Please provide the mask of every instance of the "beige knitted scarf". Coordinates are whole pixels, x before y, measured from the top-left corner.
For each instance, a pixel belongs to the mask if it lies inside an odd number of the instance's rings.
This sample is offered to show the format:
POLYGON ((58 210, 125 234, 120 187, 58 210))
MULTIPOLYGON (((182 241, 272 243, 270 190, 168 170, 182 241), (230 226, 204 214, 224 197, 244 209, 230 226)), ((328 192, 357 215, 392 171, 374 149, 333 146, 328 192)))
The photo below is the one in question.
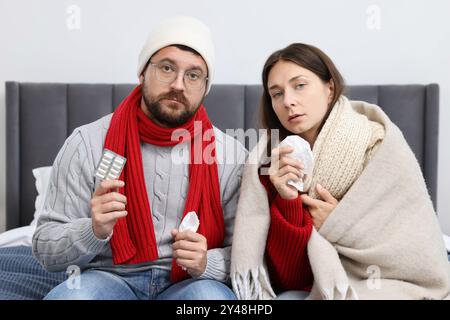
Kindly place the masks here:
POLYGON ((352 108, 349 101, 345 96, 341 96, 335 105, 318 136, 315 142, 312 150, 315 161, 312 178, 310 183, 306 185, 309 195, 314 198, 319 198, 315 187, 310 188, 318 183, 325 187, 337 200, 341 199, 362 171, 367 151, 372 143, 372 136, 379 133, 374 130, 379 131, 379 125, 370 122, 367 117, 356 112, 352 108))
MULTIPOLYGON (((364 299, 382 291, 365 291, 354 279, 367 277, 366 263, 380 266, 392 264, 382 270, 388 277, 402 279, 393 285, 389 282, 387 296, 393 296, 404 289, 399 283, 403 283, 402 274, 408 274, 409 263, 416 262, 412 257, 423 255, 419 248, 429 251, 428 258, 438 268, 434 273, 428 270, 413 275, 411 281, 422 282, 420 288, 434 285, 426 284, 430 277, 442 280, 442 285, 436 285, 438 293, 429 295, 441 298, 448 290, 448 274, 445 250, 429 197, 417 162, 400 132, 379 107, 362 102, 350 102, 343 95, 334 106, 313 147, 315 166, 311 180, 307 185, 309 195, 316 198, 315 185, 320 182, 340 202, 318 232, 314 229, 308 245, 308 254, 315 280, 310 298, 325 299, 356 299, 359 293, 364 299), (397 191, 406 194, 390 195, 385 191, 395 189, 397 182, 392 173, 384 178, 382 170, 397 171, 407 184, 397 191), (372 175, 368 176, 366 166, 372 156, 373 146, 377 140, 384 152, 377 151, 370 162, 372 175), (411 230, 417 230, 415 243, 421 242, 420 246, 408 247, 411 230), (413 209, 410 205, 421 209, 417 220, 408 217, 413 209), (407 203, 403 200, 409 191, 415 195, 414 201, 407 203), (422 236, 419 229, 425 225, 430 234, 422 236), (395 221, 392 227, 389 221, 403 218, 410 223, 395 221), (344 258, 350 253, 355 254, 349 259, 344 258), (396 246, 403 248, 400 252, 395 251, 396 246), (397 244, 390 241, 400 238, 397 244), (406 256, 405 262, 398 256, 406 256), (353 187, 358 180, 359 188, 353 187), (400 229, 390 234, 395 227, 400 229), (322 237, 322 231, 329 237, 322 237), (388 129, 384 138, 384 128, 388 129), (384 221, 377 221, 384 216, 384 221)), ((270 214, 266 191, 259 181, 258 170, 261 164, 269 162, 266 155, 267 136, 263 136, 249 155, 244 171, 235 221, 231 262, 231 278, 234 291, 239 299, 270 299, 276 296, 271 286, 264 257, 266 241, 270 223, 270 214)), ((432 291, 414 290, 404 295, 408 297, 422 297, 432 291)))

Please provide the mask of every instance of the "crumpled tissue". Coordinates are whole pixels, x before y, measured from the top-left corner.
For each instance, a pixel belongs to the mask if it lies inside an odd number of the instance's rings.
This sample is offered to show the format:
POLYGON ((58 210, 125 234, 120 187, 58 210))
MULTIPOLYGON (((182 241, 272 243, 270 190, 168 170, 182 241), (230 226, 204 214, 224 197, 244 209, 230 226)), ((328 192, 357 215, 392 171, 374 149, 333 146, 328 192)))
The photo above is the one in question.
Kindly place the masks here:
POLYGON ((309 143, 298 135, 290 135, 281 142, 279 146, 290 146, 294 148, 294 151, 288 154, 288 156, 297 159, 301 161, 304 167, 303 171, 304 175, 302 180, 297 181, 289 180, 288 184, 296 188, 298 191, 303 192, 308 190, 310 184, 314 166, 314 158, 309 143))

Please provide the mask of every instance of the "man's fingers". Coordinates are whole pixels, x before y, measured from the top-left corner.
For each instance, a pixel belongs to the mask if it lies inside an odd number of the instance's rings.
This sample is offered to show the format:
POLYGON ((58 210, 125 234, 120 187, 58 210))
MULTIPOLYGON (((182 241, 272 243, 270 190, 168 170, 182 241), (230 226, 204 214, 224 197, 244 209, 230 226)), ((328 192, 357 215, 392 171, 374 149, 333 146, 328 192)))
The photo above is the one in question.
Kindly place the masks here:
POLYGON ((178 258, 177 260, 176 258, 176 263, 181 267, 187 269, 192 269, 196 266, 196 262, 194 260, 178 258))
POLYGON ((110 189, 123 187, 124 185, 124 181, 118 180, 103 180, 99 185, 95 191, 94 194, 95 196, 99 196, 105 194, 110 191, 110 189))
POLYGON ((199 251, 199 244, 198 242, 194 242, 187 240, 179 240, 175 242, 174 241, 172 248, 174 249, 172 250, 177 250, 181 249, 182 250, 195 251, 199 251))
POLYGON ((196 242, 198 242, 202 241, 202 237, 200 234, 190 231, 184 231, 182 232, 178 231, 178 232, 176 235, 174 240, 176 241, 185 240, 196 242))
POLYGON ((102 214, 97 216, 96 219, 99 223, 104 224, 110 223, 110 222, 126 216, 127 215, 127 211, 113 211, 115 212, 110 212, 102 214))
POLYGON ((189 231, 185 231, 181 232, 178 232, 176 236, 175 237, 175 242, 181 240, 186 240, 196 242, 202 242, 204 238, 205 237, 200 234, 195 232, 189 231))
POLYGON ((185 250, 178 249, 173 251, 173 256, 175 259, 179 259, 194 260, 197 258, 198 258, 199 254, 198 252, 185 250))
POLYGON ((127 203, 127 199, 126 196, 120 193, 116 192, 110 192, 97 197, 96 198, 99 204, 100 203, 101 204, 110 202, 115 201, 121 202, 125 204, 127 203))
POLYGON ((127 211, 115 211, 117 212, 112 212, 111 214, 111 218, 115 220, 119 219, 120 218, 126 217, 128 213, 127 211))
POLYGON ((116 211, 120 211, 125 210, 126 205, 122 202, 114 201, 110 201, 112 202, 105 203, 100 205, 100 212, 105 213, 113 212, 116 211))
POLYGON ((329 191, 319 184, 316 184, 316 189, 318 193, 325 202, 332 204, 334 204, 338 203, 337 199, 334 198, 329 191))

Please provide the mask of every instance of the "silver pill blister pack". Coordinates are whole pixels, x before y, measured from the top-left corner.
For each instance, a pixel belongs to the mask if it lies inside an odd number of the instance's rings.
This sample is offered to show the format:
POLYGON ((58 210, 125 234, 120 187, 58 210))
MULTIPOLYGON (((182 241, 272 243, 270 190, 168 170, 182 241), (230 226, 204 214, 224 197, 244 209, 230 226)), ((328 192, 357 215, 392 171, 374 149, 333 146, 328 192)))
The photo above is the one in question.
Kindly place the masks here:
POLYGON ((117 180, 120 176, 124 166, 126 162, 126 158, 123 157, 108 149, 104 149, 103 154, 97 167, 95 175, 102 180, 117 180))

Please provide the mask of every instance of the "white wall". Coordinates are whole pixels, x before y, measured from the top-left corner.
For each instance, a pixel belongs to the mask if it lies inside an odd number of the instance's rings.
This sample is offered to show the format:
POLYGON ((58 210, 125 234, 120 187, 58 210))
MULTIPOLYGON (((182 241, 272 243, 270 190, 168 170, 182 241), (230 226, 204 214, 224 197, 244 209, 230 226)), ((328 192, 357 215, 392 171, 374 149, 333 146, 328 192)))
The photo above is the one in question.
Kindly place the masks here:
POLYGON ((135 71, 138 52, 148 32, 161 18, 177 14, 193 15, 201 19, 212 29, 217 49, 216 83, 259 83, 262 64, 270 53, 292 42, 305 42, 318 46, 331 56, 337 64, 349 84, 401 84, 438 82, 441 89, 438 212, 443 230, 450 235, 450 150, 447 146, 450 135, 450 24, 449 20, 450 0, 406 0, 345 0, 340 1, 234 0, 221 1, 181 0, 160 1, 78 0, 69 1, 53 0, 0 0, 0 129, 2 133, 0 137, 0 231, 4 230, 5 204, 5 127, 4 80, 44 82, 136 82, 135 71), (66 11, 73 4, 80 9, 80 28, 76 30, 76 16, 66 11))

